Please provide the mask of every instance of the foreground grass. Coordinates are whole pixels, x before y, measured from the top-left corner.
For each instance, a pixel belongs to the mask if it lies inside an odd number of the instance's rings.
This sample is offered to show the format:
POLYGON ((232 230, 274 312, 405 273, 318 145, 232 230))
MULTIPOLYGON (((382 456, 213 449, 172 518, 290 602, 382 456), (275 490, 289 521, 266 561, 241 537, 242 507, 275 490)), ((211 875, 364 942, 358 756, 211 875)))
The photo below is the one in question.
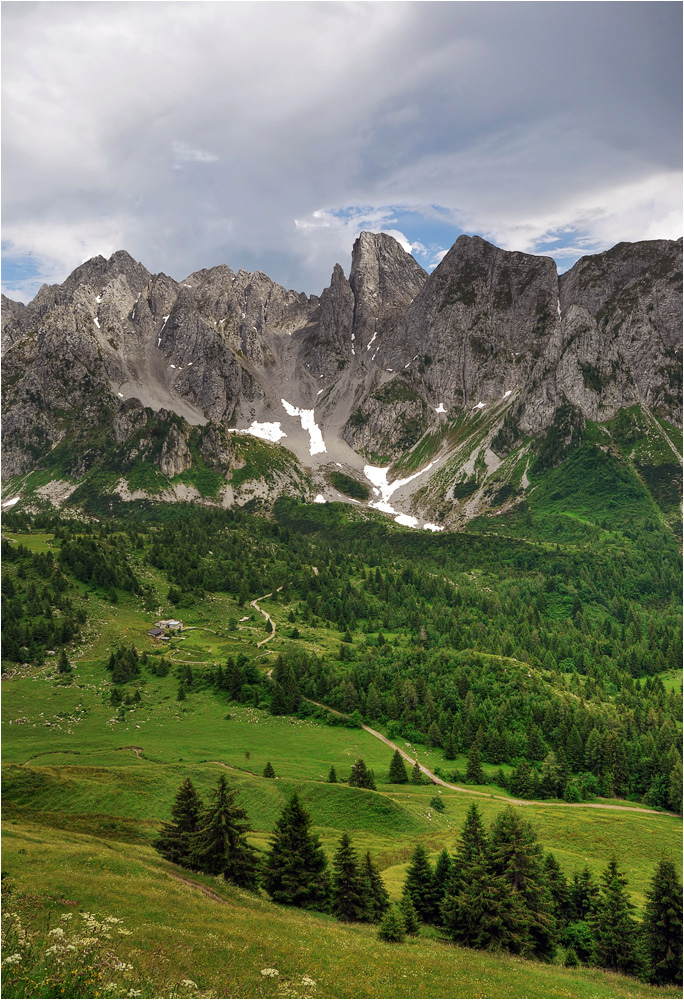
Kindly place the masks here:
POLYGON ((131 935, 116 942, 118 957, 133 965, 128 984, 148 996, 183 995, 248 997, 291 996, 331 997, 601 997, 675 997, 677 990, 657 990, 631 979, 588 969, 572 970, 466 950, 425 935, 399 946, 378 942, 375 927, 342 925, 329 917, 276 906, 265 898, 241 891, 216 880, 190 875, 191 880, 205 885, 224 902, 217 902, 171 876, 185 873, 163 862, 150 848, 132 844, 106 843, 93 837, 16 822, 4 825, 5 869, 14 882, 13 907, 32 911, 36 929, 55 925, 61 913, 85 911, 122 918, 131 935), (197 982, 197 991, 184 992, 179 985, 185 978, 197 982), (280 978, 263 977, 261 969, 277 968, 280 978), (305 974, 317 984, 313 987, 300 983, 305 974), (282 990, 285 976, 290 982, 287 993, 282 990))

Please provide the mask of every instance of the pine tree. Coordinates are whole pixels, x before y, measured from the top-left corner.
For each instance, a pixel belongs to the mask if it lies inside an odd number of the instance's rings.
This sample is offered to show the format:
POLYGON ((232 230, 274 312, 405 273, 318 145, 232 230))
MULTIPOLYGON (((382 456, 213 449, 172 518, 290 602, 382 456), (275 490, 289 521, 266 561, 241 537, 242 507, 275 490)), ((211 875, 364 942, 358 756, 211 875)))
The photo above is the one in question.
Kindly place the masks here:
POLYGON ((446 760, 455 760, 457 753, 457 748, 453 732, 449 732, 444 743, 444 755, 446 760))
POLYGON ((262 884, 275 902, 312 909, 329 910, 330 882, 326 858, 317 836, 310 833, 311 819, 295 793, 284 808, 276 824, 272 840, 271 850, 266 863, 266 872, 262 884))
POLYGON ((413 769, 411 774, 410 783, 416 785, 422 785, 423 783, 422 772, 421 772, 418 760, 416 759, 413 769))
POLYGON ((626 879, 618 867, 616 860, 611 859, 601 878, 599 899, 595 911, 590 917, 596 945, 596 956, 597 964, 605 968, 627 974, 637 974, 640 965, 637 944, 638 926, 632 914, 634 907, 629 900, 626 888, 626 879))
POLYGON ((172 823, 164 823, 157 839, 154 843, 154 848, 169 861, 190 868, 189 857, 193 835, 197 832, 203 807, 202 802, 190 779, 186 778, 180 786, 171 809, 172 823))
POLYGON ((328 783, 337 783, 338 779, 336 773, 335 767, 331 766, 328 777, 328 783))
POLYGON ((361 872, 364 883, 364 891, 368 904, 366 919, 372 922, 378 922, 389 907, 389 897, 383 881, 376 866, 371 857, 368 850, 362 863, 361 872))
POLYGON ((496 874, 491 867, 486 850, 475 854, 471 865, 468 879, 463 885, 458 897, 458 919, 454 927, 448 928, 453 937, 466 946, 483 949, 503 949, 519 954, 527 952, 529 947, 524 907, 519 893, 514 889, 504 875, 496 874))
POLYGON ((274 769, 270 761, 268 761, 264 769, 263 773, 263 777, 268 778, 274 778, 276 777, 274 769))
POLYGON ((407 871, 403 888, 403 892, 410 896, 420 919, 427 923, 437 922, 438 912, 435 901, 434 873, 426 849, 422 844, 418 844, 414 850, 407 871))
POLYGON ((682 984, 682 884, 678 877, 674 862, 670 859, 663 859, 658 864, 654 873, 648 893, 643 925, 644 936, 649 963, 649 980, 659 985, 664 985, 669 983, 682 984))
POLYGON ((349 779, 350 786, 376 790, 375 782, 373 772, 367 768, 363 759, 359 759, 352 767, 349 779))
POLYGON ((464 932, 464 922, 460 907, 460 894, 473 878, 474 865, 479 856, 486 854, 488 847, 488 838, 477 806, 473 802, 469 808, 461 834, 457 852, 452 865, 451 875, 444 894, 440 910, 443 925, 454 940, 461 940, 464 932))
POLYGON ((401 914, 407 934, 417 934, 419 929, 419 917, 409 893, 404 892, 400 904, 401 914))
POLYGON ((356 853, 351 844, 349 836, 345 832, 341 839, 333 860, 332 889, 332 910, 337 919, 347 922, 362 921, 369 915, 369 902, 364 893, 364 882, 360 871, 356 853))
POLYGON ((562 929, 568 923, 569 897, 569 891, 566 879, 553 853, 547 853, 544 859, 544 871, 546 882, 552 897, 554 917, 558 928, 562 929))
POLYGON ((441 908, 451 876, 452 866, 452 860, 446 848, 443 848, 438 857, 435 868, 433 882, 434 890, 433 897, 436 910, 435 919, 439 922, 441 908))
POLYGON ((397 906, 393 905, 388 910, 384 916, 378 932, 378 938, 385 941, 393 943, 403 943, 405 939, 406 929, 401 913, 397 906))
POLYGON ((485 780, 484 773, 481 764, 480 750, 476 740, 471 746, 469 753, 466 774, 466 782, 472 784, 484 784, 485 780))
POLYGON ((257 858, 254 850, 246 841, 246 834, 250 828, 246 811, 234 803, 238 790, 230 788, 225 775, 220 775, 216 789, 212 793, 212 803, 203 810, 196 833, 192 837, 189 859, 192 866, 211 875, 222 875, 226 879, 244 888, 255 889, 257 885, 257 858))
POLYGON ((493 825, 490 841, 490 856, 492 872, 505 878, 520 901, 524 924, 520 929, 520 938, 528 938, 523 951, 547 962, 552 957, 557 939, 557 930, 553 910, 553 902, 545 876, 541 847, 530 823, 521 819, 517 811, 509 807, 498 815, 493 825))
POLYGON ((396 750, 391 760, 389 771, 389 783, 408 783, 408 776, 403 758, 399 750, 396 750))
POLYGON ((569 890, 569 921, 587 921, 596 908, 599 898, 599 888, 590 870, 586 866, 581 872, 573 874, 573 880, 569 890))
POLYGON ((67 657, 66 652, 64 648, 61 648, 58 664, 58 672, 62 674, 69 674, 72 670, 72 666, 67 657))

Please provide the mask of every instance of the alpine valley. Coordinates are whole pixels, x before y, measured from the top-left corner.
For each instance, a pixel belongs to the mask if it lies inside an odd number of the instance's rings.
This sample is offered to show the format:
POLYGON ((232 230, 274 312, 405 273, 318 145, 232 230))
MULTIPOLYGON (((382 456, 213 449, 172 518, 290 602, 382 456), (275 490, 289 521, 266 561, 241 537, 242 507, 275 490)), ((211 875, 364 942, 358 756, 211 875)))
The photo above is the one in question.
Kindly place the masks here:
POLYGON ((3 995, 7 997, 607 997, 677 997, 682 984, 682 666, 681 662, 682 240, 621 243, 558 274, 553 259, 499 249, 477 236, 461 236, 430 275, 389 235, 363 232, 354 244, 348 278, 338 264, 320 297, 284 289, 264 275, 218 266, 178 281, 149 271, 124 251, 87 260, 62 285, 44 286, 28 305, 2 298, 2 434, 3 995))

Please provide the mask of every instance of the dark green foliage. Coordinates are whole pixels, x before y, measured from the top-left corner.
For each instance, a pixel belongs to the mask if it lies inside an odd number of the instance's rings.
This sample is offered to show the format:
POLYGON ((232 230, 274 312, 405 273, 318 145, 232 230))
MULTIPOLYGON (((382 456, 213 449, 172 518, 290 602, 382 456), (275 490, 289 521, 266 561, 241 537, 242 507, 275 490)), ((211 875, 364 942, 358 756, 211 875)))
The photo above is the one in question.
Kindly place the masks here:
POLYGON ((369 492, 368 488, 357 480, 339 471, 334 471, 330 473, 329 480, 332 486, 340 492, 346 495, 361 501, 367 500, 369 496, 369 492))
POLYGON ((491 868, 495 876, 501 875, 505 878, 511 889, 520 899, 525 917, 524 933, 527 940, 524 951, 539 959, 547 961, 552 958, 557 938, 557 930, 554 915, 554 902, 549 888, 543 861, 542 848, 530 823, 521 819, 517 811, 508 806, 497 818, 493 824, 489 847, 491 868))
POLYGON ((66 650, 63 648, 60 652, 58 663, 58 672, 61 674, 67 674, 71 673, 73 668, 66 654, 66 650))
POLYGON ((601 877, 599 897, 594 911, 589 918, 595 941, 595 958, 598 965, 611 970, 628 974, 637 974, 640 970, 641 964, 638 949, 638 925, 632 914, 634 907, 629 899, 626 887, 626 879, 618 867, 617 862, 613 859, 608 865, 601 877))
POLYGON ((372 790, 376 790, 376 788, 373 771, 368 769, 363 759, 359 759, 352 767, 349 779, 349 785, 356 787, 368 789, 372 790))
POLYGON ((579 444, 584 430, 585 420, 580 410, 567 402, 556 410, 553 420, 539 446, 538 456, 535 465, 535 472, 539 473, 556 467, 563 461, 571 450, 579 444))
POLYGON ((190 779, 186 778, 181 785, 171 808, 172 823, 164 823, 154 846, 167 860, 185 867, 193 867, 190 861, 190 855, 193 844, 193 837, 198 831, 203 808, 203 804, 190 779))
POLYGON ((112 673, 112 682, 116 684, 124 684, 140 675, 140 659, 134 646, 128 647, 121 646, 111 653, 107 666, 112 673))
POLYGON ((403 922, 407 933, 412 935, 418 933, 420 924, 419 916, 410 894, 404 891, 400 904, 400 909, 403 922))
POLYGON ((225 776, 220 774, 216 790, 211 793, 211 803, 202 811, 196 832, 192 837, 189 858, 191 866, 212 875, 222 875, 224 879, 244 888, 256 890, 258 879, 258 869, 255 851, 246 841, 246 833, 250 830, 246 811, 235 804, 237 791, 229 786, 225 776))
POLYGON ((364 880, 360 870, 356 853, 351 844, 349 836, 345 832, 341 839, 333 860, 332 873, 332 911, 339 920, 347 922, 364 920, 369 915, 369 902, 365 893, 364 880))
POLYGON ((437 796, 434 796, 430 801, 430 807, 437 812, 442 813, 445 811, 444 801, 437 796))
POLYGON ((396 750, 391 760, 389 770, 389 783, 408 783, 408 776, 403 758, 399 750, 396 750))
POLYGON ((328 777, 328 783, 337 783, 338 780, 334 766, 331 766, 330 771, 328 777))
POLYGON ((413 767, 410 780, 410 783, 416 785, 423 785, 423 778, 421 770, 419 764, 418 760, 416 760, 413 767))
POLYGON ((420 843, 414 850, 407 871, 402 893, 410 896, 419 918, 426 923, 438 922, 439 916, 433 870, 426 850, 420 843))
POLYGON ((466 774, 466 782, 473 784, 485 784, 485 778, 481 763, 480 750, 476 741, 471 746, 468 756, 468 760, 466 774))
POLYGON ((578 956, 576 952, 573 947, 569 947, 567 951, 564 963, 565 967, 570 968, 574 968, 579 966, 579 961, 578 956))
POLYGON ((320 845, 318 837, 310 833, 311 819, 295 793, 284 808, 276 825, 263 879, 263 886, 275 902, 309 909, 328 910, 330 903, 330 882, 326 856, 320 845))
POLYGON ((383 881, 377 867, 370 856, 370 852, 367 851, 361 867, 361 874, 364 885, 364 897, 367 904, 365 918, 372 922, 377 922, 387 910, 389 906, 389 897, 383 881))
POLYGON ((658 864, 654 873, 648 894, 643 926, 650 981, 662 985, 670 983, 682 984, 682 885, 673 861, 669 859, 663 859, 658 864))
POLYGON ((263 777, 268 778, 274 778, 276 777, 274 769, 270 761, 268 761, 264 769, 263 773, 263 777))
POLYGON ((562 934, 561 939, 562 945, 571 948, 576 954, 581 962, 588 964, 594 964, 594 940, 592 930, 590 926, 586 921, 579 920, 567 924, 562 934))
POLYGON ((406 930, 401 912, 396 905, 392 905, 388 910, 383 918, 380 926, 378 930, 378 938, 385 941, 395 943, 401 943, 405 941, 406 930))
MULTIPOLYGON (((438 857, 435 867, 433 882, 433 886, 434 890, 433 895, 435 910, 435 914, 434 919, 437 923, 441 922, 441 908, 446 894, 447 888, 451 880, 453 861, 446 848, 443 848, 438 857)), ((443 810, 443 803, 438 799, 433 799, 432 802, 439 802, 443 810)))
POLYGON ((557 927, 560 931, 568 923, 569 907, 569 891, 566 879, 553 853, 547 853, 544 859, 544 876, 552 899, 554 915, 557 927))

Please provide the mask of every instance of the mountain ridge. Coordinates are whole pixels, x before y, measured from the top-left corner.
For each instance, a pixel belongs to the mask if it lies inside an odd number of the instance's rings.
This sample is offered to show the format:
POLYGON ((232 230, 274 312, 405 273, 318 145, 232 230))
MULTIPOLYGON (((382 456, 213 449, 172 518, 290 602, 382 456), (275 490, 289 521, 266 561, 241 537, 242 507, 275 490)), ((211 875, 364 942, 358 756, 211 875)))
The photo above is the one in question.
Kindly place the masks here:
MULTIPOLYGON (((433 517, 434 501, 422 507, 417 491, 434 495, 418 472, 451 479, 438 506, 446 527, 454 520, 445 509, 446 495, 466 479, 490 479, 511 456, 555 432, 569 445, 582 434, 587 421, 604 423, 630 407, 643 407, 676 426, 681 426, 681 240, 619 244, 605 253, 582 258, 560 277, 551 258, 501 250, 479 237, 461 236, 430 275, 388 234, 362 233, 354 244, 349 277, 335 264, 330 285, 317 297, 285 289, 260 272, 233 271, 225 265, 197 271, 181 282, 151 273, 125 251, 84 262, 62 285, 44 286, 27 306, 3 298, 4 480, 13 480, 46 465, 60 448, 75 453, 61 472, 77 479, 113 447, 130 444, 123 462, 150 460, 165 474, 181 475, 209 454, 228 482, 238 460, 235 431, 244 430, 290 450, 299 468, 299 480, 311 479, 303 498, 344 499, 329 481, 337 469, 361 483, 380 505, 389 503, 376 469, 387 466, 401 512, 410 519, 433 517), (152 429, 155 423, 166 428, 159 448, 152 429)), ((226 488, 222 503, 235 502, 234 490, 226 488)))

